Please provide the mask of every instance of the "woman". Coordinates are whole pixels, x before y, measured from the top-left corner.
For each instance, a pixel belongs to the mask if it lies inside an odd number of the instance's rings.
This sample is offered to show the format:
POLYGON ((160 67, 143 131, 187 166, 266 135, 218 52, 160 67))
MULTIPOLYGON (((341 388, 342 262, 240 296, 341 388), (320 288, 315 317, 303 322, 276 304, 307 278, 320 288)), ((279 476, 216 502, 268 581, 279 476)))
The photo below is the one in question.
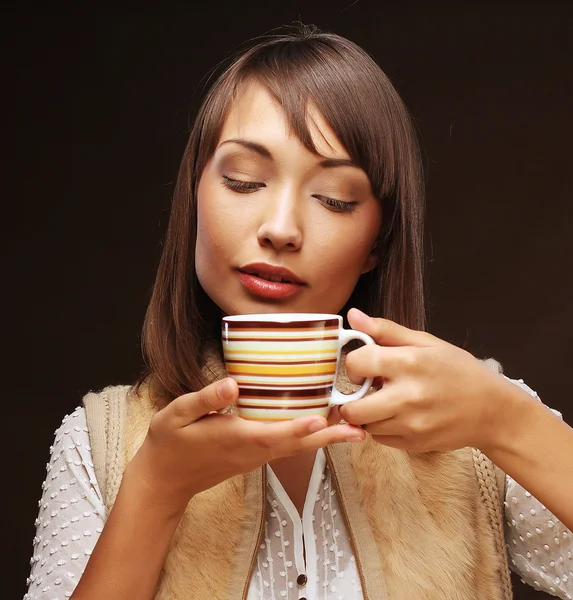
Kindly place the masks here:
POLYGON ((572 591, 572 547, 573 431, 545 406, 523 382, 509 380, 471 355, 424 332, 422 241, 423 192, 419 154, 409 115, 386 76, 365 52, 340 36, 306 29, 264 39, 237 57, 212 86, 200 109, 181 164, 166 241, 143 331, 147 372, 135 386, 114 386, 88 396, 57 432, 42 498, 28 595, 76 599, 289 598, 490 599, 511 597, 508 564, 533 586, 568 599, 572 591), (325 312, 347 314, 350 326, 370 334, 379 343, 346 354, 347 388, 370 375, 378 384, 367 397, 332 411, 328 420, 313 416, 270 425, 246 421, 233 414, 237 383, 227 378, 221 361, 220 318, 224 313, 325 312))

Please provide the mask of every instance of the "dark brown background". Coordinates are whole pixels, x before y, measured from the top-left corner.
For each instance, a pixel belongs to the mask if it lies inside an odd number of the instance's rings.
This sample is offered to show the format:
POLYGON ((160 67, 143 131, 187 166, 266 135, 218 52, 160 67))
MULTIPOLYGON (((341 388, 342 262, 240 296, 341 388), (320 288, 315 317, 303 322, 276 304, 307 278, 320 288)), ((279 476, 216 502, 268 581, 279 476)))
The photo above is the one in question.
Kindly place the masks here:
MULTIPOLYGON (((88 390, 135 379, 140 368, 139 332, 167 219, 171 193, 190 118, 197 105, 203 76, 241 41, 298 18, 349 37, 372 53, 395 83, 415 117, 426 156, 428 185, 429 289, 431 331, 480 355, 498 357, 511 377, 523 377, 549 405, 561 409, 568 423, 573 423, 570 377, 573 355, 572 200, 573 78, 572 10, 570 2, 465 3, 330 1, 261 2, 257 4, 207 2, 195 7, 148 10, 106 9, 53 4, 42 12, 26 7, 5 9, 2 28, 4 149, 5 299, 4 323, 8 334, 4 421, 4 537, 11 565, 4 561, 6 598, 24 594, 38 499, 54 430, 88 390)), ((516 581, 517 598, 542 598, 516 581)))

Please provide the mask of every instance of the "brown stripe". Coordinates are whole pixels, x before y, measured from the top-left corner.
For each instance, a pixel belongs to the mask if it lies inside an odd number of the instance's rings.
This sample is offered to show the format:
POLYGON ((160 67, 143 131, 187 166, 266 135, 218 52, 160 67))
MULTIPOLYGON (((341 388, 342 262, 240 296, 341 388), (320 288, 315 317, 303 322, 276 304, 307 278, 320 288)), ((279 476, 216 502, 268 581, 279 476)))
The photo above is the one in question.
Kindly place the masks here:
POLYGON ((224 341, 229 343, 236 342, 257 342, 261 343, 272 342, 296 342, 319 341, 338 340, 338 335, 332 336, 300 338, 288 337, 278 338, 258 337, 232 338, 228 338, 224 336, 224 341))
POLYGON ((246 331, 266 329, 286 329, 293 330, 324 329, 337 329, 339 325, 338 319, 330 319, 328 320, 304 321, 278 322, 272 321, 250 321, 246 322, 238 321, 224 321, 222 327, 234 331, 246 331))
POLYGON ((240 384, 240 389, 257 389, 278 388, 283 387, 287 384, 289 389, 294 390, 303 389, 303 387, 309 389, 320 389, 322 388, 308 387, 314 385, 323 386, 327 383, 332 388, 332 378, 328 377, 330 382, 317 382, 313 384, 303 384, 305 383, 297 384, 273 383, 242 382, 240 384))
MULTIPOLYGON (((313 407, 316 402, 320 401, 328 403, 331 397, 331 393, 317 397, 308 397, 304 396, 297 398, 267 395, 254 398, 248 395, 241 394, 239 397, 238 404, 245 407, 245 403, 248 403, 254 401, 269 401, 273 407, 280 404, 281 401, 287 403, 293 403, 300 408, 313 407), (302 403, 311 401, 315 402, 307 405, 302 403)), ((269 406, 265 404, 258 405, 263 408, 269 406)))
POLYGON ((281 333, 285 331, 290 332, 307 332, 315 330, 318 332, 333 331, 338 331, 338 324, 334 326, 317 326, 299 327, 295 326, 281 327, 267 327, 263 328, 259 327, 252 327, 248 326, 244 327, 232 327, 227 328, 223 327, 223 331, 228 331, 232 333, 242 332, 249 333, 256 333, 264 331, 266 333, 270 331, 281 333))
POLYGON ((258 398, 273 397, 296 398, 306 398, 330 396, 332 390, 332 386, 324 386, 320 388, 301 390, 294 390, 290 389, 286 390, 253 389, 245 388, 239 386, 239 396, 242 397, 258 398))
POLYGON ((247 359, 237 360, 227 359, 225 362, 228 364, 241 364, 264 365, 310 365, 319 364, 336 363, 337 357, 328 359, 318 360, 311 359, 296 361, 276 361, 272 360, 270 361, 251 359, 247 359))
POLYGON ((302 410, 320 408, 328 407, 328 402, 324 403, 301 406, 287 406, 277 405, 276 403, 268 405, 250 405, 239 402, 238 405, 239 408, 253 409, 274 410, 302 410))

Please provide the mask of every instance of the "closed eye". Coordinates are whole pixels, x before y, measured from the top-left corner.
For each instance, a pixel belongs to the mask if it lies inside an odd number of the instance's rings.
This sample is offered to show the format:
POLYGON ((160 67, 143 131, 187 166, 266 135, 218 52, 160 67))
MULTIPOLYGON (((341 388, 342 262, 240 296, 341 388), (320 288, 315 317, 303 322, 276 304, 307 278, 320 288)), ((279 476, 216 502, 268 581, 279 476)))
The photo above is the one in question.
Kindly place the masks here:
MULTIPOLYGON (((224 175, 222 179, 222 182, 224 186, 233 191, 240 193, 252 193, 267 186, 263 182, 247 181, 234 179, 224 175)), ((353 212, 358 202, 354 201, 347 202, 321 195, 313 195, 316 199, 328 208, 336 212, 353 212)))
POLYGON ((357 206, 358 202, 354 201, 346 202, 320 195, 314 195, 314 199, 315 198, 328 208, 336 212, 353 212, 357 206))
POLYGON ((241 193, 251 193, 256 191, 261 188, 266 187, 264 183, 249 181, 245 181, 241 180, 233 179, 227 176, 223 176, 222 181, 223 185, 229 189, 236 192, 241 193))

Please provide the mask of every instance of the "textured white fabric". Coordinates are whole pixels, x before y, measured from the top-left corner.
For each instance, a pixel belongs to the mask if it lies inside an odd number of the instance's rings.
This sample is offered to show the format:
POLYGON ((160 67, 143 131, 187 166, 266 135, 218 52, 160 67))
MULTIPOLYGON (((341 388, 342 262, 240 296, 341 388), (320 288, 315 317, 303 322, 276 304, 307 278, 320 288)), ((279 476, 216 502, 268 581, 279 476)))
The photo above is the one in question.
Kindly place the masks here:
MULTIPOLYGON (((505 505, 505 515, 506 519, 505 536, 512 570, 521 576, 522 581, 537 589, 565 599, 573 599, 573 534, 544 506, 512 479, 508 476, 505 505)), ((511 381, 539 400, 538 395, 521 379, 511 381)), ((555 414, 561 418, 562 414, 553 409, 555 414)))
POLYGON ((249 590, 248 600, 292 600, 302 598, 328 600, 361 600, 363 596, 354 558, 329 471, 324 453, 321 449, 316 457, 301 519, 296 508, 271 468, 267 465, 268 480, 267 503, 264 538, 249 590), (307 580, 306 585, 297 585, 297 579, 300 575, 307 580))
MULTIPOLYGON (((317 453, 302 519, 280 483, 269 467, 265 534, 249 590, 248 600, 288 600, 306 598, 310 600, 361 600, 362 596, 356 565, 323 452, 317 453), (301 588, 297 583, 297 577, 304 573, 309 581, 301 588)), ((94 472, 84 409, 79 407, 71 415, 67 415, 56 432, 39 507, 39 513, 27 593, 23 600, 62 600, 70 597, 82 573, 105 522, 105 510, 94 472)), ((511 567, 527 583, 564 600, 573 598, 573 535, 545 507, 509 477, 506 499, 506 536, 511 567)), ((536 397, 534 392, 521 381, 512 381, 536 397)))
POLYGON ((66 415, 55 435, 54 445, 50 449, 50 460, 46 467, 47 475, 42 487, 43 492, 39 505, 39 515, 36 521, 37 529, 34 544, 28 593, 23 598, 49 600, 69 598, 82 574, 89 557, 105 522, 105 509, 94 472, 84 409, 78 407, 70 416, 66 415))

